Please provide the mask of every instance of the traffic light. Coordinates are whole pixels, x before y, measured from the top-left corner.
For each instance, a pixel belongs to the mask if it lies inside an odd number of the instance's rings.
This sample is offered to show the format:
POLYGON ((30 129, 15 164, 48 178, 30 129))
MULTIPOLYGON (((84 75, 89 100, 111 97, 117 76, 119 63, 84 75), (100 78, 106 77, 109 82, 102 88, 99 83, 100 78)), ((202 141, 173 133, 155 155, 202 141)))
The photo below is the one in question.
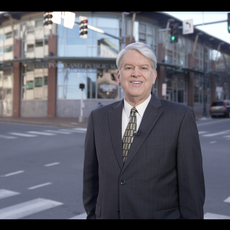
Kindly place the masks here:
POLYGON ((173 43, 178 42, 178 31, 176 26, 175 25, 171 25, 170 38, 170 42, 173 43))
POLYGON ((170 42, 173 43, 174 43, 178 41, 177 28, 175 28, 175 25, 171 25, 170 38, 170 42))
POLYGON ((230 13, 228 13, 228 19, 227 17, 228 23, 227 21, 228 29, 228 33, 230 33, 230 13))
POLYGON ((43 25, 49 27, 50 28, 51 27, 53 23, 52 19, 53 17, 53 13, 52 15, 53 11, 48 11, 50 12, 44 12, 44 18, 43 25))
POLYGON ((81 38, 87 38, 88 30, 88 21, 87 17, 81 16, 79 16, 80 22, 80 30, 79 34, 81 38))

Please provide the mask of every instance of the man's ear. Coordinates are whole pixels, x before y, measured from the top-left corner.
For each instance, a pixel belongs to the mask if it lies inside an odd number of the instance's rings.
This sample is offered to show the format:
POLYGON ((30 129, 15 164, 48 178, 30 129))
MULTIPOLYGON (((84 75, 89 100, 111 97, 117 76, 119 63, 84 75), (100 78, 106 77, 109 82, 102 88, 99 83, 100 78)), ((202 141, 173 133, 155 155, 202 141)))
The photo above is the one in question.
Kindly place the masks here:
POLYGON ((155 69, 153 76, 153 83, 154 85, 157 77, 157 71, 155 69))
POLYGON ((117 71, 117 77, 119 85, 121 82, 120 77, 120 73, 118 69, 117 71))

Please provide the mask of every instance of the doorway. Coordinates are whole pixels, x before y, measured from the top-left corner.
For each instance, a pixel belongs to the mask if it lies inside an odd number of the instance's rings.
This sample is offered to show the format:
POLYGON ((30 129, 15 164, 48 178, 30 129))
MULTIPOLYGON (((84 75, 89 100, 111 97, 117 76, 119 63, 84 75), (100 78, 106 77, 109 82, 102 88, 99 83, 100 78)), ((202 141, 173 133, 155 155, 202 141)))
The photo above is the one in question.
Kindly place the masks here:
POLYGON ((169 74, 166 79, 167 87, 167 94, 166 99, 175 102, 182 103, 186 103, 187 101, 187 93, 185 80, 184 76, 179 76, 171 74, 169 74))

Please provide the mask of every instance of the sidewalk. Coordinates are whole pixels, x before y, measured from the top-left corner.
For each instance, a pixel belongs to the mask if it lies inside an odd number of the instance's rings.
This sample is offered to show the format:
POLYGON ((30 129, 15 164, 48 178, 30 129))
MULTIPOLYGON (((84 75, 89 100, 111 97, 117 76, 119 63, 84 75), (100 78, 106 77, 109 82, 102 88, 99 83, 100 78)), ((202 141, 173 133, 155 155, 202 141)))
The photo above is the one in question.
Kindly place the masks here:
MULTIPOLYGON (((85 117, 84 122, 80 123, 79 120, 79 118, 59 118, 61 117, 50 118, 44 117, 46 118, 33 118, 21 117, 17 118, 13 117, 0 117, 0 122, 18 123, 27 124, 37 125, 54 126, 68 128, 87 128, 88 120, 88 118, 86 118, 85 117)), ((196 118, 196 120, 204 119, 202 115, 200 114, 195 114, 196 118)))
POLYGON ((87 128, 88 120, 88 118, 86 118, 85 117, 84 122, 80 123, 79 120, 79 118, 58 118, 60 117, 52 118, 46 118, 48 117, 42 118, 33 118, 21 117, 17 118, 13 117, 0 117, 0 122, 20 123, 23 124, 41 125, 50 126, 54 126, 68 128, 87 128))

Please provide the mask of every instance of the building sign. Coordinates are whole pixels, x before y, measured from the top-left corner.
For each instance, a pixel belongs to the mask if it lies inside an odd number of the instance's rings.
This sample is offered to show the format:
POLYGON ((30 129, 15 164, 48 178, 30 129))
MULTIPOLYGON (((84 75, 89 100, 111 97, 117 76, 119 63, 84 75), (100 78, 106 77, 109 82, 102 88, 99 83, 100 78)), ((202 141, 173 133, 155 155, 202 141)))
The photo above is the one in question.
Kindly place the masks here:
POLYGON ((216 87, 216 92, 221 92, 219 93, 223 92, 223 87, 216 87))
POLYGON ((167 94, 167 85, 168 84, 164 83, 162 85, 162 96, 166 96, 167 94))
MULTIPOLYGON (((48 62, 48 66, 50 69, 50 67, 67 69, 68 67, 69 71, 74 71, 74 69, 80 69, 78 68, 89 69, 117 69, 117 68, 116 64, 112 64, 94 63, 80 63, 74 62, 58 63, 48 62)), ((75 70, 78 72, 79 72, 79 70, 75 70)))

